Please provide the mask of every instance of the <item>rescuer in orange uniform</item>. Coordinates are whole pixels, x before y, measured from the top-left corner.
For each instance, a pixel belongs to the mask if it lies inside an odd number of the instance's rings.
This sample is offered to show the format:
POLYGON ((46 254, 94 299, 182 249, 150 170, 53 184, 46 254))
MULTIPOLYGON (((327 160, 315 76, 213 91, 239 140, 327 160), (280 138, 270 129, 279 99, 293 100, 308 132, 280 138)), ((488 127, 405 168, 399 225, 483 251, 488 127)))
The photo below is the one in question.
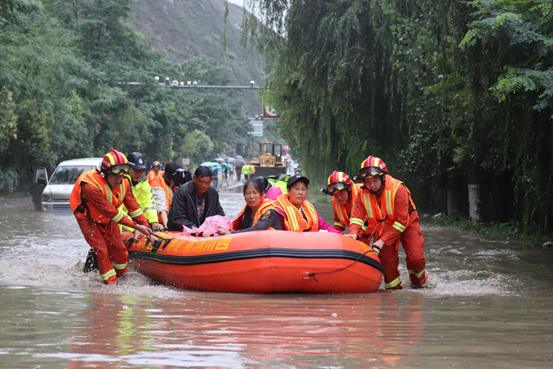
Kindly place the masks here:
POLYGON ((101 278, 107 284, 117 284, 119 278, 128 273, 128 252, 122 240, 119 224, 135 229, 146 235, 150 235, 151 231, 147 221, 134 196, 128 179, 125 175, 129 173, 130 165, 125 155, 115 150, 113 150, 104 156, 99 170, 95 169, 85 172, 78 178, 70 196, 70 206, 85 238, 96 254, 101 278), (121 209, 123 203, 127 209, 128 214, 133 220, 126 217, 121 209))
MULTIPOLYGON (((332 202, 334 213, 334 229, 344 232, 349 225, 352 212, 358 195, 361 191, 361 184, 353 183, 349 176, 345 172, 335 171, 329 176, 327 183, 327 188, 320 190, 324 193, 332 196, 332 202)), ((360 240, 369 245, 370 237, 371 236, 364 233, 361 236, 360 240)), ((367 230, 367 228, 365 224, 362 229, 367 230)))
POLYGON ((171 205, 172 205, 173 197, 179 187, 193 179, 192 178, 191 173, 183 169, 181 165, 175 162, 170 162, 165 165, 165 171, 160 171, 155 179, 149 182, 152 189, 152 195, 155 202, 158 214, 158 218, 163 227, 167 229, 168 223, 168 216, 171 205))
POLYGON ((160 176, 161 164, 160 162, 156 161, 154 161, 151 169, 148 173, 147 175, 147 179, 151 186, 154 181, 160 176))
POLYGON ((350 237, 357 239, 364 233, 362 228, 366 218, 368 222, 367 232, 375 234, 375 241, 372 247, 379 255, 384 269, 385 288, 390 289, 402 289, 399 271, 398 247, 401 241, 406 254, 406 262, 411 282, 413 287, 425 287, 428 278, 425 272, 426 261, 423 249, 424 241, 419 222, 419 216, 409 190, 402 182, 390 176, 384 162, 376 157, 370 156, 362 162, 358 177, 363 179, 364 185, 355 203, 350 224, 350 237))

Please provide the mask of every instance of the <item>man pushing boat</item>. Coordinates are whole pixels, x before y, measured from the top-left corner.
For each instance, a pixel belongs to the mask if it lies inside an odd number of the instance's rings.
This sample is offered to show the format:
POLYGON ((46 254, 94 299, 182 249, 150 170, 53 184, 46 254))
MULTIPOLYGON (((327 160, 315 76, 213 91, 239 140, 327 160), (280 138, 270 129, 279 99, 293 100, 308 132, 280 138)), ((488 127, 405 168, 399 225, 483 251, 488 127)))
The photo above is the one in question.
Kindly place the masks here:
POLYGON ((398 249, 400 241, 406 253, 406 261, 410 279, 413 287, 427 287, 428 277, 425 272, 426 261, 423 249, 424 239, 420 227, 418 214, 410 192, 403 182, 390 176, 386 165, 380 158, 370 156, 362 162, 358 177, 364 181, 364 185, 355 202, 350 225, 349 237, 360 239, 365 232, 363 228, 365 219, 369 222, 367 232, 374 234, 375 241, 372 247, 379 255, 384 269, 385 289, 402 289, 400 275, 398 269, 398 249))
POLYGON ((85 239, 94 251, 97 257, 100 275, 105 284, 117 284, 118 279, 128 273, 128 252, 122 240, 119 224, 127 226, 140 232, 145 235, 150 235, 152 232, 145 217, 132 192, 129 180, 126 176, 134 163, 129 163, 125 155, 118 151, 113 150, 104 156, 100 168, 87 171, 79 176, 70 196, 70 207, 74 214, 85 239), (121 208, 122 203, 128 210, 128 214, 132 220, 125 216, 121 208))

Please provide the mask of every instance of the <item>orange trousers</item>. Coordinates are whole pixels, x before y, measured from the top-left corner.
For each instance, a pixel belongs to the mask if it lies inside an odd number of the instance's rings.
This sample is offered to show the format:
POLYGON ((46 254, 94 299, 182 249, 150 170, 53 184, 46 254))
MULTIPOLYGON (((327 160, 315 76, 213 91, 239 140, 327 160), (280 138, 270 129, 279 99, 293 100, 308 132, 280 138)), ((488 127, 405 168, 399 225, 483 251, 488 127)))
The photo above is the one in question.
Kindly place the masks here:
POLYGON ((128 257, 128 252, 122 240, 120 229, 118 224, 112 221, 104 225, 99 224, 94 222, 90 224, 85 214, 74 212, 75 216, 86 241, 92 248, 97 256, 99 273, 103 281, 109 284, 117 282, 117 277, 126 273, 128 257))
POLYGON ((424 242, 424 238, 421 231, 419 221, 409 224, 395 246, 385 245, 381 250, 379 255, 383 266, 384 272, 385 287, 388 289, 397 289, 401 288, 401 282, 399 270, 398 271, 399 262, 398 253, 399 245, 400 241, 406 253, 406 263, 409 273, 410 282, 414 285, 420 285, 426 281, 428 277, 426 276, 425 269, 426 260, 423 249, 424 242))

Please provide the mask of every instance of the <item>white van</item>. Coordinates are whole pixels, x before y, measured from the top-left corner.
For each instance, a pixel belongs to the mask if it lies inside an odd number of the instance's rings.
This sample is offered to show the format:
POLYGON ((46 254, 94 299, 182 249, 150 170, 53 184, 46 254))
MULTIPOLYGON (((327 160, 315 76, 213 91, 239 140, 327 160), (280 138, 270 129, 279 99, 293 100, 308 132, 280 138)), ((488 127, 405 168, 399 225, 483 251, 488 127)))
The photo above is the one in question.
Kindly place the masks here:
POLYGON ((36 168, 34 172, 32 194, 35 209, 39 211, 61 211, 70 212, 69 198, 77 178, 84 172, 99 167, 103 158, 83 158, 64 161, 59 164, 49 180, 46 168, 42 167, 36 168))

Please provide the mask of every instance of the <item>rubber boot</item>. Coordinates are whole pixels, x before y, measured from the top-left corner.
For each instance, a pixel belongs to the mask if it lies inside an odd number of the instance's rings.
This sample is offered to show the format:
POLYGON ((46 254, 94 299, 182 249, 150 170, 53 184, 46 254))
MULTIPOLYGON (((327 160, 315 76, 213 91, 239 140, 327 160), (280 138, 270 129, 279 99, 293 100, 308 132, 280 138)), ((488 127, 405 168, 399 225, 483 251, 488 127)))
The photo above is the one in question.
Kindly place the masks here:
POLYGON ((117 276, 112 276, 108 278, 105 282, 106 284, 111 285, 116 285, 118 284, 118 280, 117 276))
POLYGON ((123 270, 115 269, 117 277, 117 278, 121 278, 128 274, 129 270, 128 266, 123 270))

